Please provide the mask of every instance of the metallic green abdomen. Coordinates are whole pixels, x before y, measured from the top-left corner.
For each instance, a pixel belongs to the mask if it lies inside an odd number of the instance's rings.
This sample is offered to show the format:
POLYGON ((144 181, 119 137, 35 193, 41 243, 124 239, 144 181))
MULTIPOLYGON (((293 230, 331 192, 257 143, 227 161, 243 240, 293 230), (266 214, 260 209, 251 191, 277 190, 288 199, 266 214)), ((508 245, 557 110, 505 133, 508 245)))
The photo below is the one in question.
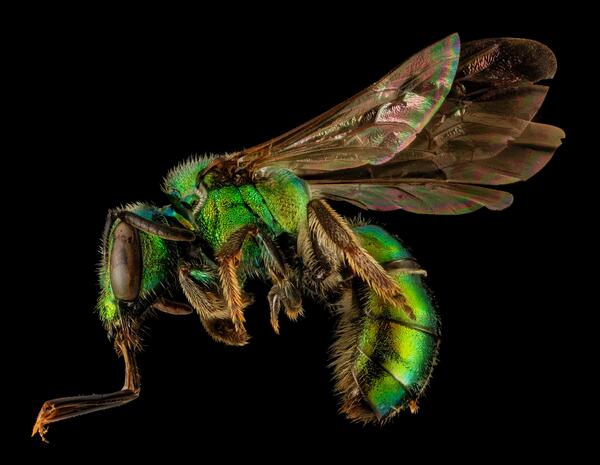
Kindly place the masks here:
MULTIPOLYGON (((410 401, 418 398, 428 381, 436 356, 439 338, 440 326, 432 301, 424 285, 421 275, 408 273, 404 270, 390 270, 389 272, 397 282, 408 304, 414 310, 415 318, 411 319, 402 308, 385 303, 371 291, 361 303, 362 313, 358 335, 356 356, 352 369, 366 399, 378 418, 382 418, 391 413, 407 406, 410 401)), ((412 259, 410 253, 392 236, 379 227, 371 225, 365 225, 354 228, 364 248, 382 264, 403 259, 412 259)))

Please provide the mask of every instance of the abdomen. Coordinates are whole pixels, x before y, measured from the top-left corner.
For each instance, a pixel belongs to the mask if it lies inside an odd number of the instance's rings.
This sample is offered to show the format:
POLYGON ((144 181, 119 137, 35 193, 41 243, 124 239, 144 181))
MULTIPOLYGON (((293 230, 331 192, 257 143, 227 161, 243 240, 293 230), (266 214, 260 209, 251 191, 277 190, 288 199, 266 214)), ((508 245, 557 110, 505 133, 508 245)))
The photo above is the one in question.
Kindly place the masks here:
POLYGON ((334 365, 337 391, 342 397, 342 411, 352 420, 365 422, 374 421, 384 421, 403 409, 416 409, 418 399, 427 385, 437 354, 440 330, 440 325, 430 296, 423 282, 422 274, 409 252, 392 236, 381 228, 372 225, 354 227, 362 246, 385 267, 399 285, 408 305, 413 309, 415 318, 411 319, 401 307, 384 303, 372 292, 359 282, 355 282, 344 294, 340 303, 339 339, 334 345, 334 365))

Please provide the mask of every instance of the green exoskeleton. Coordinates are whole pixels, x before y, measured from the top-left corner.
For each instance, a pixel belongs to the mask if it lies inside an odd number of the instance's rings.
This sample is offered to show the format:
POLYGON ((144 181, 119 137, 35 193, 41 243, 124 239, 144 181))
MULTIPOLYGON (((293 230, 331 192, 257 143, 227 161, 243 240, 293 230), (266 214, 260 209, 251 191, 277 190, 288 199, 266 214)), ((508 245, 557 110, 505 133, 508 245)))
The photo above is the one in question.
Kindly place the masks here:
POLYGON ((342 411, 353 421, 382 423, 406 408, 414 412, 435 363, 441 327, 423 280, 426 273, 396 238, 377 225, 348 220, 337 213, 328 201, 346 201, 367 210, 388 211, 402 209, 416 213, 448 215, 469 213, 483 207, 498 211, 511 205, 512 195, 489 187, 525 180, 537 173, 550 159, 564 136, 559 128, 531 122, 546 96, 547 87, 536 83, 554 77, 556 58, 545 45, 525 39, 487 39, 461 45, 456 33, 426 49, 359 94, 296 129, 255 148, 220 156, 193 158, 170 171, 162 187, 169 201, 164 207, 138 203, 109 212, 103 237, 98 312, 126 366, 124 388, 114 393, 62 398, 45 402, 33 429, 43 437, 49 423, 131 402, 141 393, 135 355, 141 350, 138 334, 146 313, 152 309, 176 315, 196 312, 207 333, 218 342, 242 347, 248 340, 243 313, 253 299, 246 283, 249 277, 258 277, 271 285, 267 298, 272 328, 278 333, 280 313, 294 320, 303 314, 303 296, 310 295, 335 308, 340 317, 332 364, 342 411))

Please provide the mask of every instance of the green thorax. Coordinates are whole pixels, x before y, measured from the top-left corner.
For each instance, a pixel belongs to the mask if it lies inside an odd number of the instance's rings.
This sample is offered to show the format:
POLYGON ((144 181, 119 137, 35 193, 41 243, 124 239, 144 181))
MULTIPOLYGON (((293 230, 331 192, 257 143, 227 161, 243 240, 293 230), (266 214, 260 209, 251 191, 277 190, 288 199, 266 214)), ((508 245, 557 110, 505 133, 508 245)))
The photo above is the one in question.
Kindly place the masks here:
POLYGON ((243 227, 249 225, 255 225, 271 234, 276 235, 283 233, 296 234, 300 223, 304 220, 309 196, 307 184, 290 171, 282 169, 273 169, 252 184, 210 186, 210 179, 206 179, 208 186, 208 195, 205 203, 195 218, 199 231, 214 251, 218 251, 231 234, 243 227))

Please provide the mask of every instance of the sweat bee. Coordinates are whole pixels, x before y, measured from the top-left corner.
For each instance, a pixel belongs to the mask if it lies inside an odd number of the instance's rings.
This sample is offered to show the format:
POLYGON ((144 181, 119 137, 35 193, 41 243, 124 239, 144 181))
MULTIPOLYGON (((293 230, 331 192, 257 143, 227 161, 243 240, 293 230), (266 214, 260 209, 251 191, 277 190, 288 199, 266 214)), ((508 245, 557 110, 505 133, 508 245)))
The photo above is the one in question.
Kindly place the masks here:
POLYGON ((146 312, 155 310, 175 315, 197 313, 206 332, 216 341, 240 347, 249 341, 243 310, 253 301, 245 283, 256 276, 271 285, 267 298, 272 328, 278 334, 280 313, 293 320, 303 315, 302 298, 307 295, 335 308, 339 318, 332 366, 342 412, 352 421, 384 423, 402 410, 416 411, 436 359, 441 332, 439 319, 424 282, 425 271, 397 238, 378 226, 349 220, 337 213, 327 201, 344 201, 366 210, 389 211, 400 209, 421 214, 460 215, 484 208, 501 211, 512 204, 512 194, 491 187, 527 180, 547 164, 565 136, 561 128, 532 122, 549 89, 539 83, 555 76, 556 56, 544 44, 524 39, 487 39, 461 44, 456 33, 423 50, 360 93, 297 128, 258 146, 221 156, 193 157, 168 172, 162 188, 169 202, 165 207, 140 202, 109 211, 103 233, 97 310, 118 354, 124 358, 125 380, 121 391, 55 399, 44 402, 32 431, 43 438, 50 423, 128 403, 140 395, 140 378, 135 357, 141 350, 140 331, 146 312))

